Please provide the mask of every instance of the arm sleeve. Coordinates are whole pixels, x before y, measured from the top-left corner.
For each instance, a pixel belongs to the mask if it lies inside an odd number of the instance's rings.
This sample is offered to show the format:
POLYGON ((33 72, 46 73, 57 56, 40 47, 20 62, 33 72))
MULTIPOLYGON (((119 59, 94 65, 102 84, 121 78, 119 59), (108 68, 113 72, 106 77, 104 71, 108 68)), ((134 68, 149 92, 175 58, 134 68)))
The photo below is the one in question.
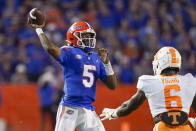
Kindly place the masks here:
POLYGON ((69 61, 71 53, 70 49, 65 47, 62 47, 61 49, 61 53, 59 57, 57 58, 56 59, 56 60, 60 65, 64 65, 68 62, 66 61, 69 61))
POLYGON ((142 79, 141 78, 140 76, 138 80, 137 87, 138 89, 144 91, 143 87, 143 83, 144 84, 142 79))
POLYGON ((104 81, 105 80, 107 76, 106 73, 105 68, 102 62, 100 60, 100 78, 103 83, 104 81))

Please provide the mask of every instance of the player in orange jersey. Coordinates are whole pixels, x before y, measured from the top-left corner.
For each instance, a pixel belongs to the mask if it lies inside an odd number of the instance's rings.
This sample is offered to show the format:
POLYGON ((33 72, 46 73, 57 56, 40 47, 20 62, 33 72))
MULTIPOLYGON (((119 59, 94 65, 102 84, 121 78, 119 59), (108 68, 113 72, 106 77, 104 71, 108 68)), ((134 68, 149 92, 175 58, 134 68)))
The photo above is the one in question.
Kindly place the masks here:
MULTIPOLYGON (((105 118, 101 119, 104 120, 109 119, 114 119, 118 117, 125 116, 129 114, 133 111, 137 109, 147 98, 150 108, 152 116, 153 116, 155 125, 153 131, 192 131, 188 124, 188 116, 191 106, 195 113, 196 111, 196 78, 189 73, 185 75, 179 75, 178 73, 181 67, 181 56, 179 52, 175 48, 169 47, 162 47, 157 53, 154 58, 153 64, 154 76, 146 75, 140 76, 137 85, 138 90, 137 93, 119 107, 114 109, 105 108, 100 116, 105 118)), ((189 118, 190 122, 192 123, 193 127, 196 127, 196 119, 189 118)))

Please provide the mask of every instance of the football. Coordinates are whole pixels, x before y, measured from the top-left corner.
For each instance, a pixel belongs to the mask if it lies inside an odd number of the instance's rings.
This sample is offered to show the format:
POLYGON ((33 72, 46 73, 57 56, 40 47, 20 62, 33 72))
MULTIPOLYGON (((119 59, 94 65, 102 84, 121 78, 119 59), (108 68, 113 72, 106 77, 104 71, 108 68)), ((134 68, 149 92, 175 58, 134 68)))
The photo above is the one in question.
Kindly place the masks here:
POLYGON ((35 8, 31 10, 29 14, 29 21, 31 24, 35 24, 41 26, 43 26, 45 24, 45 20, 44 15, 39 9, 35 8))

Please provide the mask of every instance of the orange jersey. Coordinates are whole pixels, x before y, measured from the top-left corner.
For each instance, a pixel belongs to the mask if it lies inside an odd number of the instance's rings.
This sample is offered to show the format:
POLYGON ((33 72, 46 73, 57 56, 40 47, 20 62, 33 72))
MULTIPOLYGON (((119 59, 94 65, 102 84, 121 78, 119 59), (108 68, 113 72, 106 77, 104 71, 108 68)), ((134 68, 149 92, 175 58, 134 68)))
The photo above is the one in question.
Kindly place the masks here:
POLYGON ((194 97, 196 93, 196 78, 192 76, 193 75, 189 73, 185 75, 166 76, 162 76, 158 75, 154 76, 146 75, 141 76, 138 81, 137 88, 143 91, 144 92, 149 104, 152 116, 154 117, 159 114, 165 112, 172 110, 180 110, 185 112, 189 115, 190 108, 194 97))

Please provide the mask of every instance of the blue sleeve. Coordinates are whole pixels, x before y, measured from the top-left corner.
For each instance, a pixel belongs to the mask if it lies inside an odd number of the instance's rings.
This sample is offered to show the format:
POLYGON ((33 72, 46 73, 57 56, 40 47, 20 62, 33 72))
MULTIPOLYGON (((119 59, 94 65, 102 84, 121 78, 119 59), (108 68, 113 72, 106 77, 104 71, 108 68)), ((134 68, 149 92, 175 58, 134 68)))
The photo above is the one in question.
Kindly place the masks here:
POLYGON ((68 62, 66 61, 69 61, 71 53, 70 49, 65 47, 62 47, 61 49, 61 53, 59 57, 57 58, 56 59, 56 60, 60 65, 64 65, 68 62))
POLYGON ((105 68, 102 62, 100 60, 100 78, 102 82, 104 82, 107 76, 106 73, 105 68))

